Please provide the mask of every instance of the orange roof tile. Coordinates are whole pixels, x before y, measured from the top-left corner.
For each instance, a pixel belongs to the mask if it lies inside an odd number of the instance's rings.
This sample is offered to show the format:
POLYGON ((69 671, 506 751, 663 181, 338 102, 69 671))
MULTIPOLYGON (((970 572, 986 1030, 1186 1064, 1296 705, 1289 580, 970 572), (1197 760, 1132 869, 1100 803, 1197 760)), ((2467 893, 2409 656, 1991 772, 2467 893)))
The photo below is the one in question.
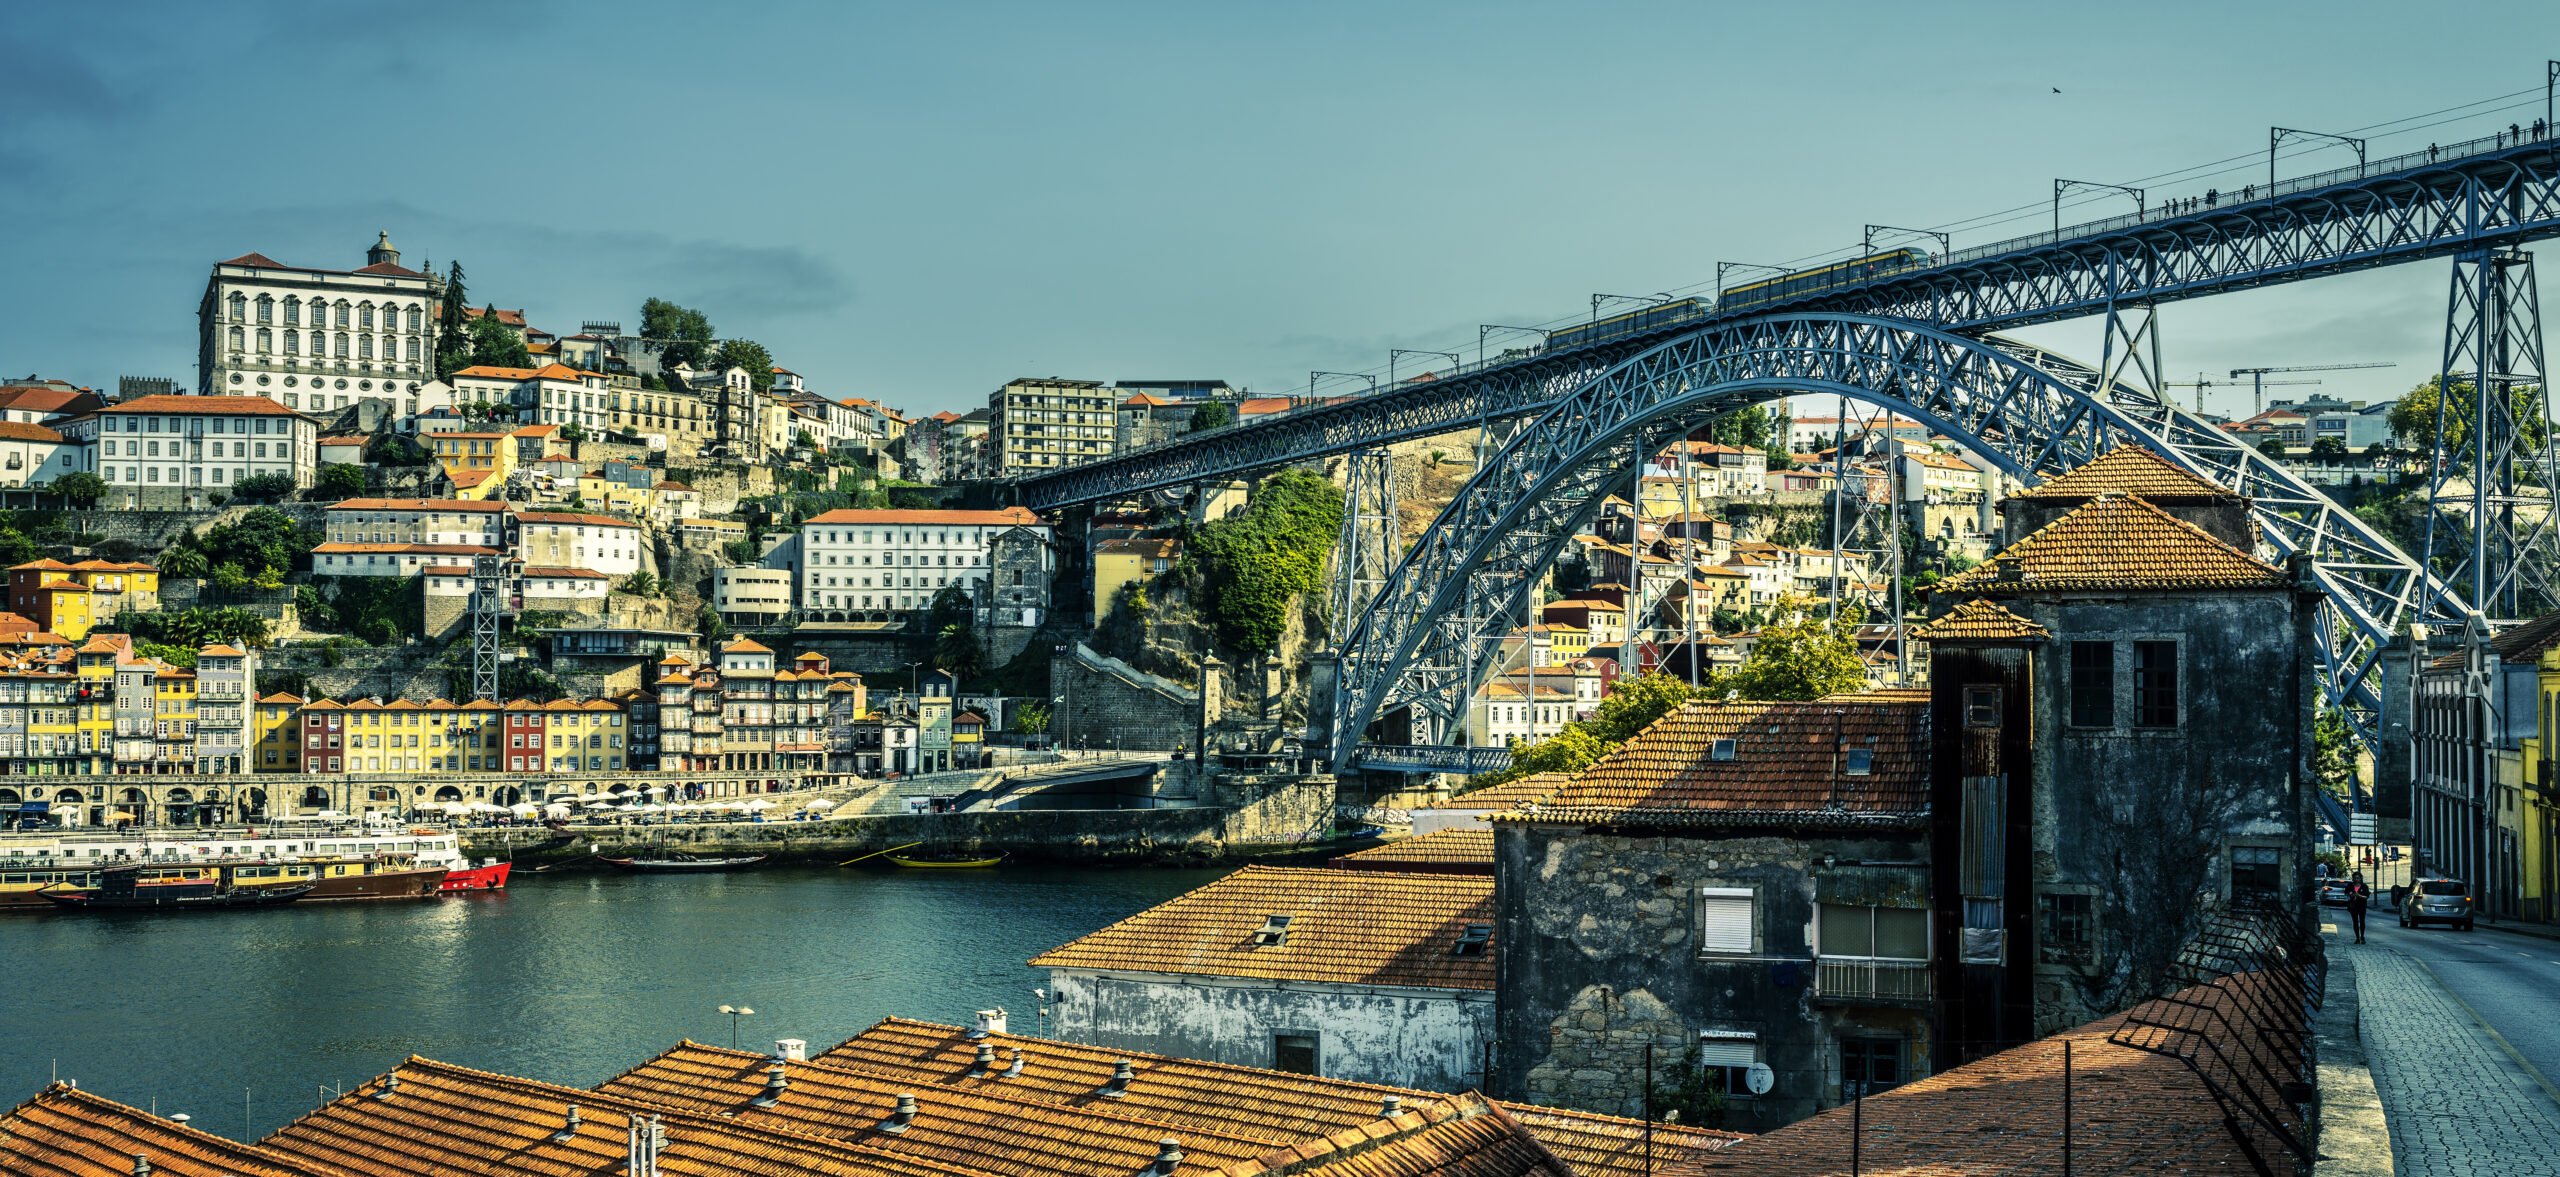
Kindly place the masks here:
POLYGON ((2182 468, 2142 446, 2126 443, 2064 474, 2014 496, 2027 499, 2095 498, 2103 495, 2126 494, 2162 500, 2206 498, 2230 500, 2239 496, 2182 468))
POLYGON ((1493 831, 1488 828, 1461 827, 1438 830, 1418 837, 1409 837, 1333 859, 1328 865, 1337 868, 1368 869, 1430 873, 1491 873, 1494 862, 1493 831))
POLYGON ((133 399, 105 407, 99 412, 115 414, 151 413, 185 415, 264 415, 301 417, 300 413, 265 397, 239 396, 152 395, 133 399))
POLYGON ((332 1171, 302 1164, 264 1148, 228 1140, 56 1082, 0 1117, 0 1172, 55 1177, 127 1177, 135 1171, 134 1158, 146 1158, 154 1173, 170 1177, 317 1177, 332 1171))
POLYGON ((1926 812, 1928 795, 1928 709, 1924 700, 1860 699, 1847 705, 1779 702, 1691 702, 1655 721, 1534 808, 1494 816, 1493 820, 1604 820, 1633 812, 1703 824, 1844 824, 1905 823, 1926 812), (1870 772, 1849 776, 1848 752, 1869 752, 1870 772), (1731 759, 1715 759, 1715 744, 1722 739, 1734 740, 1731 759))
POLYGON ((1969 594, 2101 589, 2170 591, 2196 589, 2278 589, 2292 585, 2285 574, 2139 498, 2110 495, 2079 506, 1981 564, 1938 583, 1932 592, 1969 594))
POLYGON ((1419 1113, 1401 1113, 1396 1119, 1340 1132, 1273 1152, 1251 1163, 1223 1169, 1218 1177, 1575 1177, 1574 1172, 1502 1110, 1472 1093, 1458 1098, 1459 1115, 1435 1124, 1419 1113))
POLYGON ((1977 598, 1962 603, 1947 614, 1910 631, 1912 638, 1934 642, 2041 641, 2051 637, 2050 631, 1989 601, 1977 598))
POLYGON ((1460 956, 1454 948, 1468 923, 1492 923, 1492 880, 1479 877, 1251 866, 1035 958, 1032 967, 1096 969, 1485 990, 1493 987, 1493 959, 1489 951, 1460 956), (1255 935, 1276 914, 1291 918, 1281 943, 1258 946, 1255 935))
POLYGON ((330 505, 330 510, 369 510, 500 513, 506 509, 505 504, 474 500, 444 499, 412 499, 358 498, 339 501, 330 505))
POLYGON ((772 653, 771 649, 755 642, 751 639, 742 636, 721 647, 723 652, 759 652, 772 653))
POLYGON ((1572 779, 1571 774, 1553 772, 1534 774, 1457 794, 1431 803, 1427 808, 1444 809, 1508 809, 1523 805, 1543 802, 1572 779))
POLYGON ((573 524, 625 528, 637 528, 637 523, 613 517, 580 513, 536 512, 520 512, 515 516, 519 523, 533 522, 561 524, 573 524))
POLYGON ((200 657, 208 656, 219 657, 225 656, 234 657, 246 657, 244 652, 226 645, 216 645, 204 646, 199 652, 200 657))

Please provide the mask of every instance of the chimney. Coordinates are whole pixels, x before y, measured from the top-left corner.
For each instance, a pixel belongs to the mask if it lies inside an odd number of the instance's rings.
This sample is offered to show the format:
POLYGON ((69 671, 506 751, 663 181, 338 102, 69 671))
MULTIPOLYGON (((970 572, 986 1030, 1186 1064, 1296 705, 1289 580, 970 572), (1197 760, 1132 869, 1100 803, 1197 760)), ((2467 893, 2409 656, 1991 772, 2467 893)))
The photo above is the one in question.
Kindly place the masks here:
POLYGON ((1023 1049, 1019 1047, 1013 1047, 1011 1053, 1011 1065, 1004 1077, 1009 1078, 1016 1078, 1022 1074, 1026 1063, 1026 1057, 1023 1049))
POLYGON ((773 1107, 788 1088, 785 1064, 777 1059, 769 1066, 763 1093, 750 1101, 752 1107, 773 1107))
POLYGON ((1392 1118, 1398 1116, 1401 1112, 1401 1101, 1399 1095, 1389 1094, 1383 1097, 1380 1115, 1385 1118, 1392 1118))
POLYGON ((891 1134, 903 1133, 914 1119, 917 1111, 916 1098, 912 1093, 899 1093, 896 1097, 896 1105, 892 1115, 878 1126, 880 1131, 891 1134))
POLYGON ((382 1086, 373 1093, 372 1098, 378 1101, 386 1101, 392 1098, 398 1091, 399 1081, 396 1073, 385 1076, 382 1086))
POLYGON ((1155 1160, 1152 1172, 1157 1177, 1172 1177, 1185 1156, 1180 1150, 1178 1138, 1167 1137, 1160 1140, 1160 1151, 1155 1160))
POLYGON ((970 1077, 984 1077, 994 1071, 997 1059, 995 1046, 989 1042, 982 1041, 977 1045, 974 1067, 969 1073, 970 1077))
POLYGON ((133 1164, 132 1171, 133 1177, 148 1177, 153 1171, 146 1154, 136 1153, 133 1157, 133 1164))
POLYGON ((975 1027, 967 1036, 974 1039, 987 1037, 992 1034, 1003 1034, 1007 1032, 1007 1017, 1005 1009, 1000 1008, 976 1011, 975 1027))
POLYGON ((1098 1092, 1106 1098, 1122 1098, 1134 1077, 1133 1063, 1129 1060, 1123 1059, 1116 1062, 1112 1076, 1098 1092))
POLYGON ((583 1125, 582 1116, 578 1105, 568 1105, 562 1129, 550 1138, 555 1142, 564 1142, 574 1137, 583 1125))
POLYGON ((775 1057, 787 1061, 807 1061, 806 1040, 793 1038, 777 1039, 775 1057))

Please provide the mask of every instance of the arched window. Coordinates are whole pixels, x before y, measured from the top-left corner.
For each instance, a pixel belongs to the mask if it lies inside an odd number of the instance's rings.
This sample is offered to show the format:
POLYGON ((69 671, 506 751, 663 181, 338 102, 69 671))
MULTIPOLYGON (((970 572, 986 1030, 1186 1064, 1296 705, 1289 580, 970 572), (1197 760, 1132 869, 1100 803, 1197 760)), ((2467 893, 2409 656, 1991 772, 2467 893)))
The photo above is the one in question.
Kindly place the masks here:
POLYGON ((341 299, 335 305, 336 314, 335 325, 341 327, 350 326, 351 304, 341 299))
POLYGON ((235 292, 229 296, 230 312, 230 318, 234 321, 245 321, 247 301, 245 294, 235 292))
POLYGON ((262 294, 257 301, 257 321, 262 324, 273 323, 274 303, 272 296, 262 294))
POLYGON ((407 308, 407 330, 414 332, 422 330, 423 316, 422 308, 414 304, 407 308))
POLYGON ((358 309, 358 326, 370 329, 375 325, 375 309, 373 304, 369 302, 361 303, 358 309))
POLYGON ((242 350, 244 346, 244 332, 243 328, 235 326, 228 329, 227 333, 229 349, 235 352, 242 350))
POLYGON ((284 303, 284 321, 288 326, 299 325, 301 320, 301 300, 296 296, 289 296, 284 303))
POLYGON ((409 336, 406 343, 406 359, 410 361, 417 361, 420 357, 420 339, 416 336, 409 336))
MULTIPOLYGON (((359 357, 365 359, 373 359, 374 351, 374 341, 372 335, 358 335, 358 347, 359 357)), ((368 307, 364 315, 368 320, 371 316, 371 311, 368 307)))
MULTIPOLYGON (((341 332, 335 335, 335 356, 342 359, 349 357, 350 339, 346 333, 341 332)), ((343 313, 345 308, 341 307, 341 322, 343 322, 343 313)))
POLYGON ((318 786, 311 786, 305 788, 301 801, 301 806, 326 808, 329 804, 329 799, 326 790, 318 786))
MULTIPOLYGON (((272 330, 265 327, 259 327, 256 333, 256 350, 260 353, 269 353, 272 349, 272 330)), ((262 305, 262 312, 266 308, 262 305)))
POLYGON ((289 328, 284 331, 283 338, 283 353, 289 355, 299 354, 300 340, 298 331, 289 328))

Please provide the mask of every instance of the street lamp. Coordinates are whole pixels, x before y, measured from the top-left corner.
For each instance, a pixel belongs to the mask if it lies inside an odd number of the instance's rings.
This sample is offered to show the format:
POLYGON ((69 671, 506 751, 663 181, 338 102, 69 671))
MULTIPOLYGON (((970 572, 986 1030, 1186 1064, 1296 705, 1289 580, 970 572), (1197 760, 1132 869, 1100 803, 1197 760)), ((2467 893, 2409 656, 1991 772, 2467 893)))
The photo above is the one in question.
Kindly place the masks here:
POLYGON ((2269 192, 2271 196, 2276 183, 2276 156, 2279 145, 2288 137, 2299 137, 2329 140, 2352 147, 2357 155, 2360 176, 2366 162, 2366 140, 2332 133, 2290 128, 2271 127, 2268 158, 2269 168, 2269 192))
POLYGON ((723 1004, 717 1007, 718 1012, 731 1016, 733 1021, 733 1050, 739 1047, 739 1021, 742 1017, 754 1015, 755 1011, 748 1007, 723 1004))
POLYGON ((2097 182, 2056 178, 2054 182, 2053 195, 2053 229, 2059 234, 2059 199, 2069 190, 2074 187, 2114 191, 2131 195, 2137 202, 2137 215, 2148 209, 2144 191, 2135 187, 2097 182))
POLYGON ((1323 371, 1310 370, 1309 397, 1311 403, 1315 398, 1315 389, 1318 377, 1341 377, 1362 379, 1367 382, 1369 394, 1375 394, 1379 386, 1379 379, 1375 374, 1323 371))
POLYGON ((1543 338, 1547 332, 1546 328, 1493 324, 1480 324, 1479 333, 1479 367, 1485 363, 1485 341, 1488 334, 1496 330, 1505 331, 1528 332, 1538 334, 1543 338))
POLYGON ((1391 388, 1395 385, 1394 375, 1397 358, 1404 354, 1422 354, 1450 358, 1453 364, 1463 366, 1463 359, 1458 353, 1446 352, 1423 349, 1398 349, 1390 349, 1390 359, 1387 382, 1391 388))
POLYGON ((1659 292, 1649 295, 1636 296, 1601 293, 1595 293, 1590 296, 1592 321, 1597 322, 1599 309, 1606 301, 1634 301, 1646 303, 1650 305, 1662 305, 1677 302, 1677 297, 1669 292, 1659 292))

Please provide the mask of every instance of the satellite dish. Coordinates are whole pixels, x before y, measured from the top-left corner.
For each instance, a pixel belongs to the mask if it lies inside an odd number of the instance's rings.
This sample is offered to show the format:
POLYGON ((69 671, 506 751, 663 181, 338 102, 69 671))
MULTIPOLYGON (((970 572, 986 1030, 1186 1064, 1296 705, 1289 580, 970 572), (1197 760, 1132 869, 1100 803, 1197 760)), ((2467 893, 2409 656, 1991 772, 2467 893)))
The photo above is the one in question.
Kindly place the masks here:
POLYGON ((1774 1070, 1765 1063, 1754 1063, 1745 1069, 1745 1086, 1750 1093, 1756 1096, 1768 1094, 1774 1087, 1774 1070))

